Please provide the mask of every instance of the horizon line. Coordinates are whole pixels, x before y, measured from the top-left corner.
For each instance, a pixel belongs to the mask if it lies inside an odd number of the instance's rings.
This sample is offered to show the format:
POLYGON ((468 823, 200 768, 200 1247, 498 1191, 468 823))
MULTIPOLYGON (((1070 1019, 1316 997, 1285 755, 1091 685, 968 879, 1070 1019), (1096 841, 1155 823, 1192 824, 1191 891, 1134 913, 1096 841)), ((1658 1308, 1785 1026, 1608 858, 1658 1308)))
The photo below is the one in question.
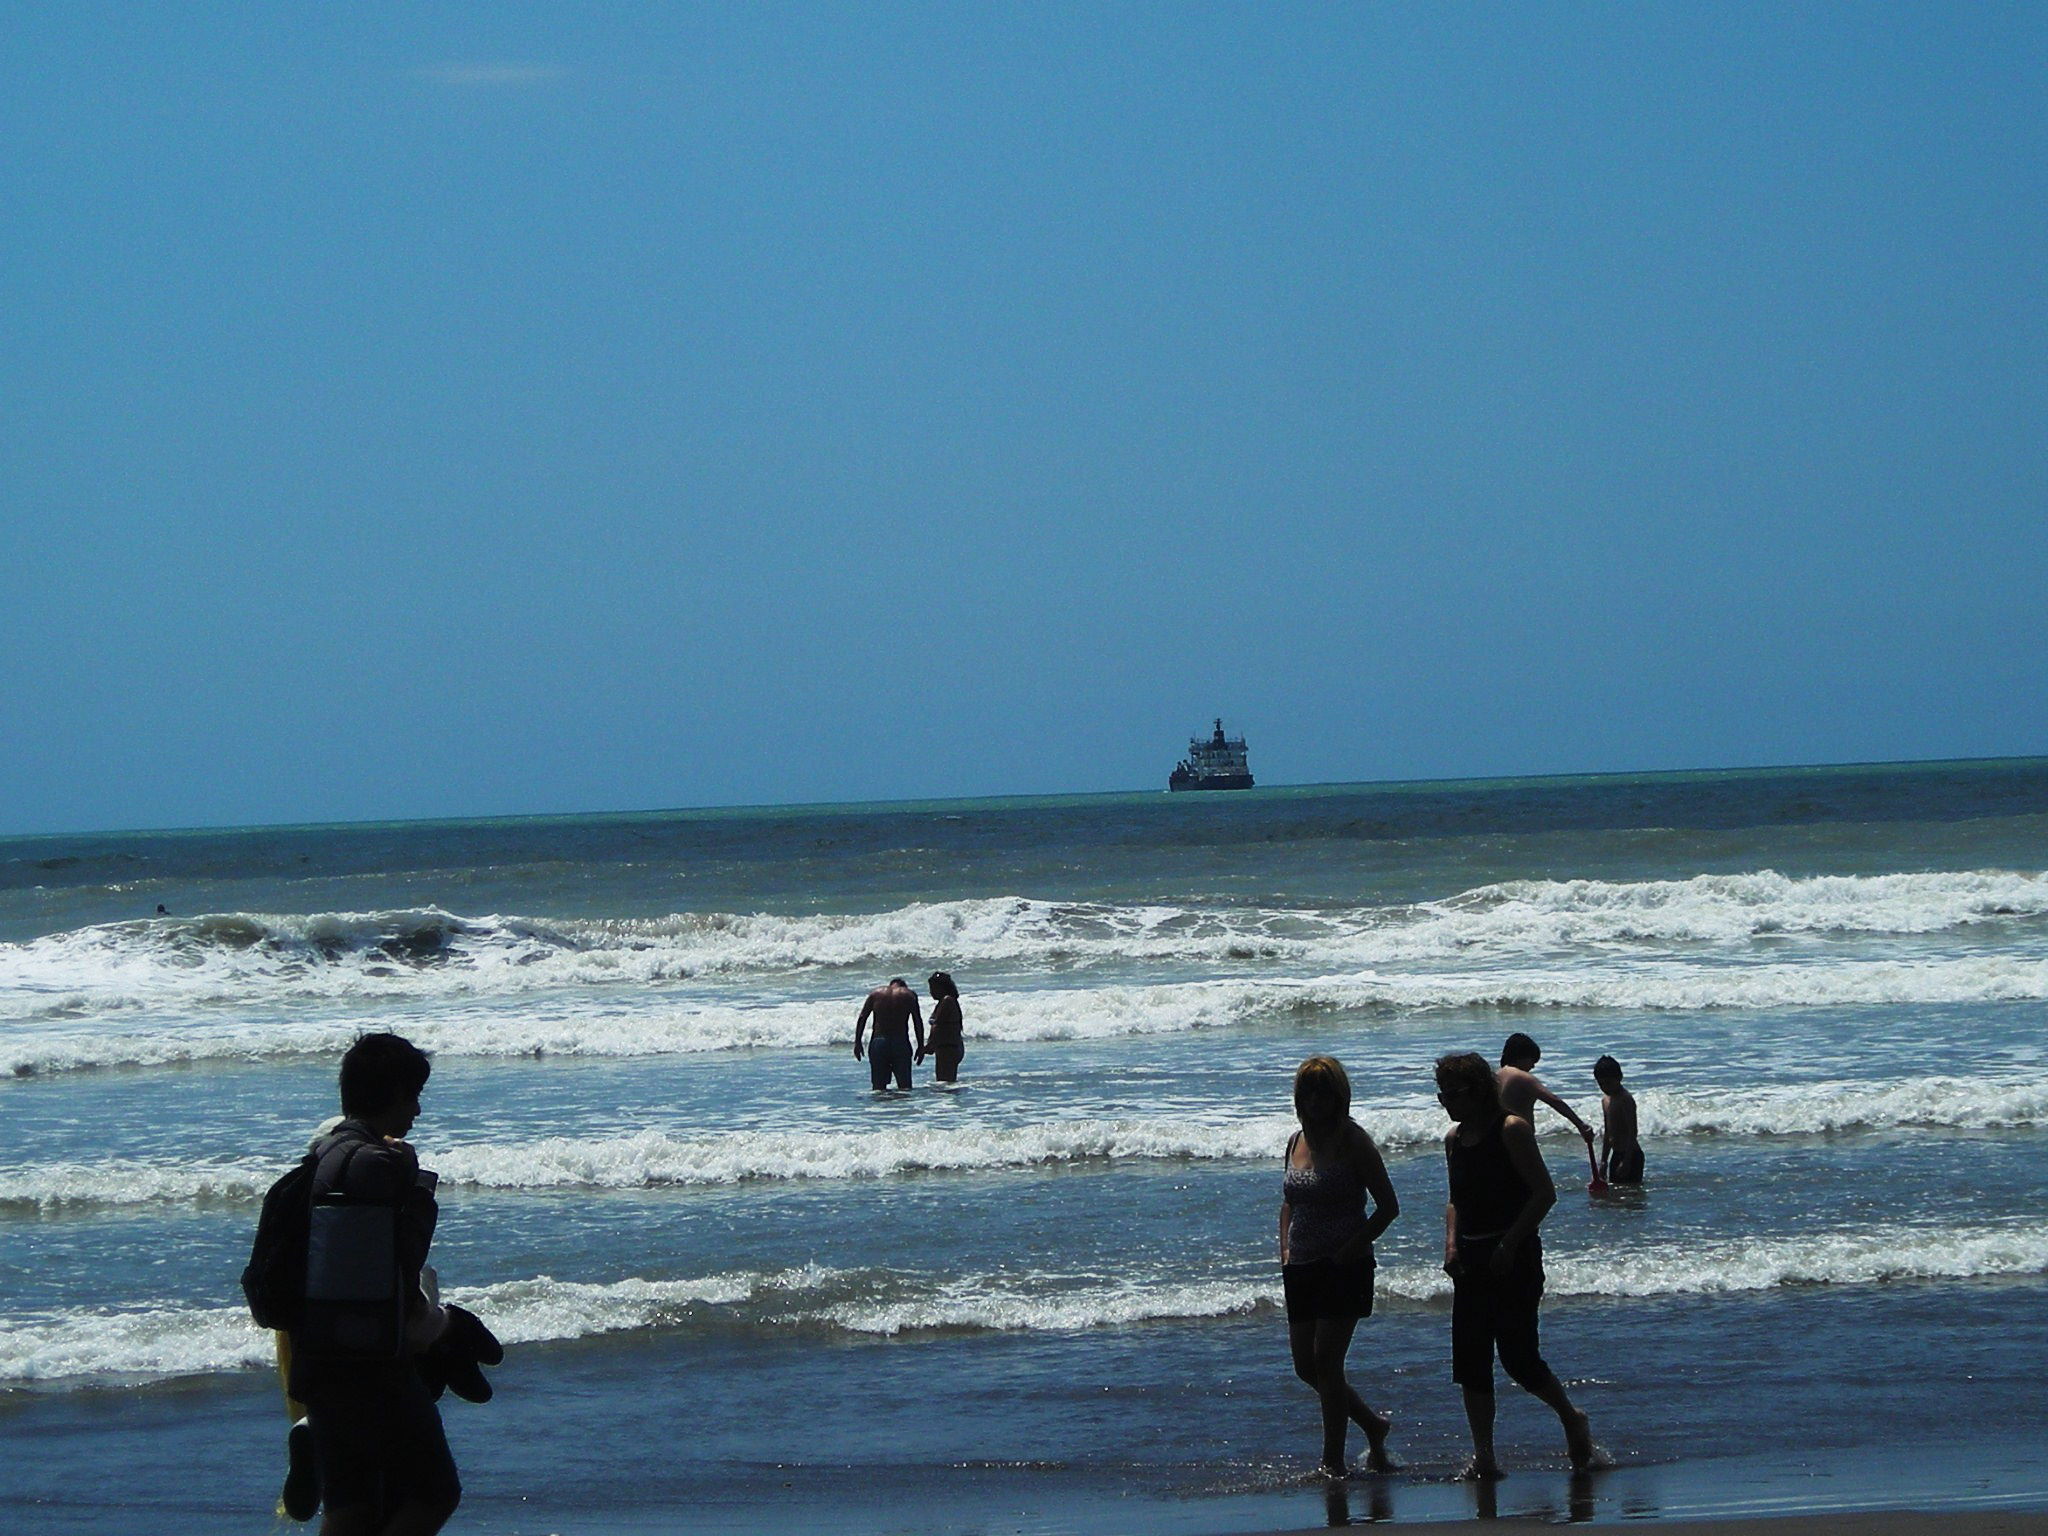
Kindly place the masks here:
POLYGON ((373 818, 330 821, 272 822, 77 829, 52 832, 3 832, 0 841, 19 842, 69 838, 221 835, 393 827, 642 818, 773 811, 821 813, 929 806, 998 804, 1004 802, 1097 799, 1153 795, 1174 797, 1256 794, 1263 790, 1394 789, 1443 786, 1554 782, 1563 780, 1672 778, 1699 775, 1745 775, 1882 768, 1928 768, 2048 762, 2048 753, 1921 759, 1877 759, 1814 763, 1782 763, 1650 769, 1617 769, 1368 780, 1322 780, 1280 784, 1258 784, 1249 790, 1173 792, 1163 787, 1041 792, 1017 791, 977 795, 913 796, 841 801, 747 802, 620 809, 373 818))

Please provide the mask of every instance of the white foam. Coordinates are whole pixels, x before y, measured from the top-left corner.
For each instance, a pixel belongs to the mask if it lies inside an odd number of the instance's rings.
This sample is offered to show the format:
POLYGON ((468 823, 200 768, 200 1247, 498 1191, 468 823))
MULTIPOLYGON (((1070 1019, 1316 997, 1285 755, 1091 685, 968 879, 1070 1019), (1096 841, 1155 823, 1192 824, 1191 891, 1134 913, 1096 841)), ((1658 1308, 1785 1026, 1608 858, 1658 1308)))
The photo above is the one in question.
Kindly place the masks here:
POLYGON ((275 1349, 271 1334, 257 1328, 244 1308, 194 1309, 160 1307, 111 1312, 81 1311, 31 1313, 0 1327, 0 1383, 87 1382, 153 1379, 217 1373, 273 1362, 275 1349))
POLYGON ((0 1019, 41 1020, 142 1008, 317 999, 344 1001, 519 996, 550 990, 659 985, 690 977, 782 977, 813 970, 1023 966, 1053 968, 1169 963, 1329 971, 1479 957, 1496 962, 1670 944, 1740 946, 1761 935, 1919 935, 2048 917, 2048 875, 1991 871, 1790 878, 1768 870, 1674 881, 1522 881, 1483 886, 1440 902, 1333 910, 1054 903, 1013 896, 920 904, 868 915, 681 914, 654 920, 553 920, 516 916, 458 916, 435 908, 305 915, 235 913, 108 924, 0 946, 0 1019))
POLYGON ((1201 1123, 1181 1118, 1083 1118, 1028 1125, 890 1129, 875 1131, 756 1131, 709 1137, 674 1137, 658 1131, 595 1141, 552 1139, 510 1146, 452 1147, 430 1159, 447 1182, 499 1188, 641 1188, 665 1185, 725 1184, 754 1179, 860 1179, 920 1171, 1018 1168, 1092 1160, 1207 1159, 1274 1156, 1294 1123, 1285 1116, 1201 1123))
POLYGON ((1926 934, 1985 923, 2048 916, 2048 875, 2000 871, 1940 872, 1794 878, 1765 870, 1656 881, 1515 881, 1481 887, 1426 909, 1445 917, 1469 920, 1468 939, 1482 935, 1519 944, 1576 944, 1644 941, 1741 941, 1757 935, 1805 933, 1868 934, 1926 934))
MULTIPOLYGON (((1545 1252, 1546 1293, 1553 1297, 1632 1299, 1715 1293, 1757 1293, 1797 1286, 1861 1286, 1919 1280, 1992 1278, 2048 1273, 2048 1226, 2015 1224, 1966 1230, 1882 1226, 1859 1233, 1822 1232, 1768 1240, 1705 1240, 1591 1254, 1545 1252)), ((1269 1279, 1189 1280, 1046 1286, 989 1277, 963 1277, 906 1297, 862 1297, 823 1307, 823 1315, 852 1332, 894 1333, 927 1329, 970 1328, 1007 1331, 1062 1331, 1145 1322, 1220 1317, 1280 1303, 1278 1276, 1269 1279)), ((1401 1303, 1434 1304, 1448 1299, 1453 1286, 1440 1267, 1382 1262, 1375 1278, 1378 1295, 1401 1303)))
POLYGON ((1787 1136, 1893 1129, 1999 1129, 2048 1126, 2048 1080, 2037 1075, 2020 1078, 1914 1076, 1876 1083, 1829 1081, 1800 1084, 1755 1084, 1741 1088, 1687 1090, 1646 1089, 1636 1095, 1641 1133, 1652 1138, 1686 1135, 1787 1136))
MULTIPOLYGON (((107 1383, 210 1374, 275 1363, 275 1336, 254 1324, 246 1309, 153 1307, 108 1312, 80 1310, 28 1313, 0 1328, 0 1383, 80 1382, 107 1383)), ((813 1267, 769 1275, 740 1272, 680 1280, 629 1279, 606 1285, 561 1281, 544 1276, 485 1287, 448 1289, 444 1297, 480 1314, 505 1344, 571 1339, 624 1330, 673 1325, 696 1308, 732 1305, 760 1295, 830 1286, 835 1273, 813 1267)))
POLYGON ((811 1265, 774 1273, 734 1272, 680 1280, 629 1279, 608 1283, 564 1281, 544 1276, 483 1287, 450 1289, 445 1297, 482 1316, 504 1344, 516 1344, 580 1338, 614 1332, 675 1325, 707 1308, 729 1308, 746 1302, 778 1303, 785 1298, 837 1289, 848 1278, 844 1272, 811 1265))
POLYGON ((284 1170, 284 1160, 230 1164, 157 1163, 135 1159, 112 1159, 88 1164, 63 1162, 0 1168, 0 1207, 33 1207, 51 1211, 74 1206, 126 1206, 200 1202, 245 1202, 257 1199, 284 1170))
POLYGON ((1935 1279, 1975 1279, 2048 1273, 2048 1225, 2034 1221, 1956 1230, 1889 1224, 1858 1230, 1815 1230, 1773 1239, 1693 1239, 1682 1245, 1660 1245, 1621 1252, 1545 1254, 1547 1292, 1561 1296, 1633 1297, 1767 1291, 1790 1286, 1856 1286, 1935 1279))
MULTIPOLYGON (((891 1271, 852 1272, 808 1266, 776 1273, 738 1272, 672 1280, 629 1278, 606 1283, 535 1278, 447 1291, 513 1345, 634 1331, 733 1322, 826 1327, 862 1335, 940 1329, 1045 1332, 1224 1317, 1278 1304, 1281 1286, 1272 1274, 1103 1280, 1054 1274, 933 1276, 891 1271)), ((2048 1226, 2030 1220, 1957 1229, 1887 1224, 1856 1231, 1822 1229, 1771 1239, 1700 1239, 1635 1248, 1545 1252, 1547 1291, 1550 1296, 1628 1300, 1680 1295, 1762 1293, 1804 1286, 1858 1287, 1911 1281, 1983 1279, 2048 1274, 2048 1226)), ((0 1383, 129 1381, 237 1370, 270 1363, 274 1345, 241 1308, 156 1308, 112 1312, 74 1311, 24 1315, 0 1330, 0 1383)), ((1451 1282, 1433 1264, 1381 1263, 1378 1293, 1393 1305, 1440 1305, 1451 1282)))
MULTIPOLYGON (((1093 1161, 1255 1161, 1276 1159, 1296 1124, 1289 1114, 1242 1116, 1141 1115, 1055 1118, 1028 1124, 974 1123, 851 1130, 777 1128, 685 1135, 654 1128, 620 1136, 423 1146, 423 1157, 447 1185, 498 1190, 632 1189, 726 1185, 753 1180, 843 1180, 884 1178, 915 1172, 1021 1169, 1093 1161)), ((2048 1081, 2035 1077, 1997 1079, 1976 1076, 1803 1083, 1759 1083, 1739 1088, 1643 1089, 1636 1095, 1645 1138, 1793 1136, 1912 1128, 1991 1129, 2048 1126, 2048 1081)), ((44 1209, 256 1200, 283 1168, 282 1159, 203 1163, 121 1159, 89 1164, 61 1162, 0 1167, 0 1205, 44 1209)), ((1390 1153, 1435 1146, 1446 1124, 1438 1106, 1421 1098, 1357 1104, 1355 1116, 1390 1153)), ((1561 1140, 1573 1134, 1559 1117, 1544 1113, 1539 1126, 1561 1140)))
MULTIPOLYGON (((1920 960, 1843 960, 1718 964, 1681 960, 1606 962, 1563 960, 1556 970, 1486 966, 1467 972, 1398 973, 979 991, 971 999, 968 1027, 972 1040, 1034 1042, 1180 1033, 1296 1017, 1427 1012, 1453 1009, 1679 1011, 1958 1004, 2048 1000, 2048 958, 1968 955, 1920 960)), ((452 1056, 657 1056, 762 1047, 841 1049, 850 1035, 852 1010, 844 999, 731 1004, 697 1002, 644 993, 583 997, 509 1007, 448 1007, 404 1024, 407 1035, 429 1050, 452 1056)), ((0 1073, 24 1074, 334 1052, 345 1046, 363 1024, 357 1016, 319 1020, 218 1016, 13 1028, 0 1043, 0 1073)))
POLYGON ((1038 1289, 983 1277, 948 1281, 923 1294, 892 1299, 861 1298, 825 1308, 822 1316, 850 1332, 889 1335, 922 1330, 947 1329, 1034 1332, 1063 1332, 1158 1321, 1206 1319, 1245 1313, 1280 1300, 1280 1283, 1237 1280, 1188 1281, 1146 1284, 1133 1281, 1065 1289, 1038 1289))

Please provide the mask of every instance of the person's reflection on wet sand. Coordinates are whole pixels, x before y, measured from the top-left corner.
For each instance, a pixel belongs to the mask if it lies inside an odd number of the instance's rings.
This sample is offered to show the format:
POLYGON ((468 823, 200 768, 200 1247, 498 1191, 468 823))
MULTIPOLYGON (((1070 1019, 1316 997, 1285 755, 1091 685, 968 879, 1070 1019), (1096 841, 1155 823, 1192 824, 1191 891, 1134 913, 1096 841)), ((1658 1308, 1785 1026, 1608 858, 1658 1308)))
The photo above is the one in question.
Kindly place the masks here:
POLYGON ((1595 1479, 1590 1469, 1576 1469, 1569 1476, 1569 1501, 1567 1518, 1569 1523, 1584 1523, 1592 1521, 1596 1516, 1595 1479))
POLYGON ((1489 1521, 1499 1519, 1498 1498, 1498 1481, 1491 1479, 1467 1480, 1467 1485, 1472 1489, 1474 1498, 1474 1518, 1489 1521))
POLYGON ((1390 1487, 1384 1479, 1375 1477, 1364 1480, 1328 1480, 1324 1489, 1327 1526, 1333 1528, 1360 1523, 1383 1523, 1393 1520, 1393 1503, 1390 1487), (1350 1494, 1354 1487, 1363 1487, 1367 1496, 1367 1506, 1363 1514, 1353 1515, 1350 1494))
POLYGON ((1324 1489, 1326 1524, 1329 1528, 1348 1527, 1352 1522, 1349 1506, 1348 1482, 1332 1479, 1325 1482, 1324 1489))

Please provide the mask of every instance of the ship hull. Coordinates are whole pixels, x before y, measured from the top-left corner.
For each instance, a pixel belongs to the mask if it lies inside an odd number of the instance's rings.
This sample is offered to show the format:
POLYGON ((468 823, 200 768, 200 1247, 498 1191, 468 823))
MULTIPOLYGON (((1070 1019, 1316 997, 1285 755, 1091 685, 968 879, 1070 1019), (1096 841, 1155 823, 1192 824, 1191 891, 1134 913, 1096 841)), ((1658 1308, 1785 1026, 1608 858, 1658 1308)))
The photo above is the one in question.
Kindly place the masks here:
POLYGON ((1249 774, 1223 775, 1184 775, 1176 774, 1169 779, 1169 790, 1173 792, 1223 790, 1240 790, 1254 787, 1254 778, 1249 774))

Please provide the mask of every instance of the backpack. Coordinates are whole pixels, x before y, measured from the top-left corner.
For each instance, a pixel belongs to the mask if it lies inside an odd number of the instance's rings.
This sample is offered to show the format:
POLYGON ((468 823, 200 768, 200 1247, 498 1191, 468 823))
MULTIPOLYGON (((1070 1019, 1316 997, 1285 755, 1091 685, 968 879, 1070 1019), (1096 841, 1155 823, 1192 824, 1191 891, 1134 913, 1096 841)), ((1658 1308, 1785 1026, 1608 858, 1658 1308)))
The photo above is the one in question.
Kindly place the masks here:
MULTIPOLYGON (((315 1197, 315 1178, 328 1144, 324 1141, 275 1182, 263 1199, 249 1262, 241 1281, 254 1320, 262 1327, 292 1332, 295 1353, 358 1359, 395 1359, 403 1352, 406 1302, 398 1259, 397 1225, 403 1202, 359 1199, 337 1191, 315 1197)), ((345 1184, 350 1165, 367 1143, 358 1142, 343 1153, 337 1177, 345 1184)))
POLYGON ((399 1224, 405 1196, 393 1200, 367 1199, 336 1192, 316 1196, 304 1214, 306 1236, 301 1275, 302 1297, 293 1331, 294 1353, 358 1361, 395 1360, 404 1354, 408 1297, 399 1256, 399 1224))
POLYGON ((260 1327, 286 1331, 296 1326, 304 1306, 309 1226, 316 1155, 309 1152, 300 1162, 273 1183, 263 1200, 248 1264, 242 1272, 241 1284, 253 1318, 260 1327))

